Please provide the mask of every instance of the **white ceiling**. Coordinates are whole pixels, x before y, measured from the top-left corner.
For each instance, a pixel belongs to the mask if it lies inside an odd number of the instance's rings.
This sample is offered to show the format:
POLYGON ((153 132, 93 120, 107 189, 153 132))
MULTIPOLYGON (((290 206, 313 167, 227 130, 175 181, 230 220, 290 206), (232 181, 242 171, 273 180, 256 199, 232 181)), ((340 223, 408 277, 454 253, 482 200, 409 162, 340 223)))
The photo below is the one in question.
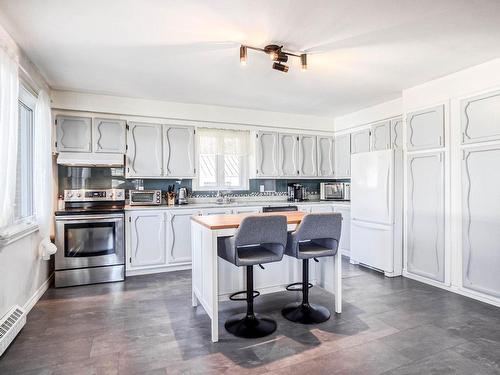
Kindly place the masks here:
POLYGON ((102 0, 0 0, 0 21, 38 67, 53 88, 182 102, 210 104, 327 116, 341 115, 400 96, 401 90, 500 56, 500 0, 295 0, 228 1, 102 0), (239 64, 239 43, 262 46, 272 42, 283 45, 293 51, 311 50, 317 52, 309 56, 309 71, 302 72, 294 60, 288 74, 273 71, 268 56, 250 50, 247 67, 239 64))

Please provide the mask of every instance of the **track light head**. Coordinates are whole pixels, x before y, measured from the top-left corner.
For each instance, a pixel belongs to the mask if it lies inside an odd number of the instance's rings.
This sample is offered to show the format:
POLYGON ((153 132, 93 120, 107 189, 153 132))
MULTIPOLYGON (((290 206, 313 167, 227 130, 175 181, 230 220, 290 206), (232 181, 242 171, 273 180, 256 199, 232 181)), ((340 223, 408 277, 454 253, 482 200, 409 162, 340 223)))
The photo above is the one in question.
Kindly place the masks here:
POLYGON ((301 70, 305 71, 306 69, 307 71, 307 54, 302 54, 300 55, 301 65, 301 70))
POLYGON ((241 65, 246 65, 247 59, 247 47, 242 45, 241 47, 240 45, 240 61, 241 65))
POLYGON ((286 73, 288 72, 289 68, 287 65, 282 64, 279 62, 274 62, 273 65, 273 69, 286 73))

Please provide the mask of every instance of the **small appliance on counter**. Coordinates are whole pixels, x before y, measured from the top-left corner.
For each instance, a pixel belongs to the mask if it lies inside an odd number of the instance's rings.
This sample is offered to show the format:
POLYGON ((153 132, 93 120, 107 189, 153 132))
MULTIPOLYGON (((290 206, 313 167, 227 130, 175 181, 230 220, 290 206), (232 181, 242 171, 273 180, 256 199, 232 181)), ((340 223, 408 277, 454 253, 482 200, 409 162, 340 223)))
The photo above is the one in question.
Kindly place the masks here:
POLYGON ((306 194, 306 189, 303 185, 296 183, 291 183, 293 184, 288 184, 288 201, 293 202, 300 202, 305 200, 306 194))
POLYGON ((183 205, 188 204, 187 198, 188 196, 188 189, 184 187, 180 187, 178 193, 178 203, 179 205, 183 205))
POLYGON ((350 200, 350 183, 334 182, 321 182, 320 185, 320 200, 350 200))
POLYGON ((161 190, 129 190, 129 203, 131 206, 142 205, 162 205, 162 194, 161 190))

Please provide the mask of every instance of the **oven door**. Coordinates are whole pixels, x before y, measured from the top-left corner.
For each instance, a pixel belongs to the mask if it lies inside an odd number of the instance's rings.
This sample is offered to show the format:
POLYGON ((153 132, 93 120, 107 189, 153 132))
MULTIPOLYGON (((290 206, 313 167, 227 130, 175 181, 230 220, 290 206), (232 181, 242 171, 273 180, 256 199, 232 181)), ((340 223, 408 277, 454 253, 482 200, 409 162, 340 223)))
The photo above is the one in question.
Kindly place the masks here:
POLYGON ((55 269, 60 270, 103 266, 124 264, 124 214, 107 214, 105 215, 82 215, 60 216, 56 217, 56 242, 57 250, 55 260, 55 269))

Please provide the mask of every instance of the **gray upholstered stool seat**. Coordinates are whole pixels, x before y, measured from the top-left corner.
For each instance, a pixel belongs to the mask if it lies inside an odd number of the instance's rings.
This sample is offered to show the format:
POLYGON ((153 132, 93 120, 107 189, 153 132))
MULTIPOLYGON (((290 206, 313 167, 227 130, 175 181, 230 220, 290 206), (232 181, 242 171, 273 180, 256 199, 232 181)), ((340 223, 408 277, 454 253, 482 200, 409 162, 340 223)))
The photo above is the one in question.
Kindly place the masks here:
MULTIPOLYGON (((272 216, 251 216, 244 218, 234 236, 223 238, 218 238, 218 256, 235 265, 247 267, 247 291, 246 289, 247 312, 232 317, 226 321, 225 328, 231 333, 239 337, 254 338, 266 336, 276 330, 276 322, 270 318, 255 316, 253 309, 253 300, 259 294, 253 290, 253 265, 282 261, 287 239, 287 221, 286 216, 274 215, 272 216)), ((235 296, 244 292, 233 293, 230 299, 238 300, 235 296)))
POLYGON ((302 291, 302 302, 291 303, 282 310, 282 314, 289 320, 306 324, 320 323, 329 319, 330 313, 325 307, 309 303, 309 293, 308 291, 311 286, 309 283, 309 259, 336 255, 340 239, 342 218, 341 213, 320 213, 306 215, 294 232, 288 234, 287 244, 285 254, 292 257, 303 260, 303 273, 302 282, 292 284, 287 287, 288 290, 297 290, 302 291), (301 289, 290 289, 294 285, 301 285, 301 289))

